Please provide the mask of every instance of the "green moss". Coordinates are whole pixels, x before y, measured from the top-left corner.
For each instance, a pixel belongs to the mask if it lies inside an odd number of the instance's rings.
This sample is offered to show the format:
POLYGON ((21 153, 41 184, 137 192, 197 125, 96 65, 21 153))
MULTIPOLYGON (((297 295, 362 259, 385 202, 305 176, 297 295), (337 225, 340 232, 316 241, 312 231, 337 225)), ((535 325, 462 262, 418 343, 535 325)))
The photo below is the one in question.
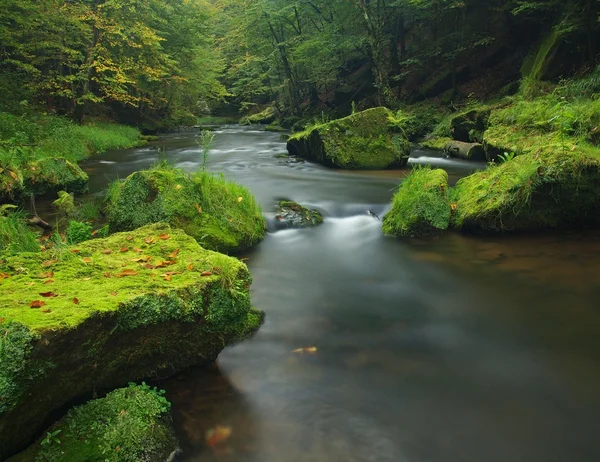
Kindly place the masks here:
POLYGON ((543 80, 548 69, 552 61, 552 57, 559 43, 560 37, 559 29, 555 27, 541 40, 538 46, 533 48, 524 61, 521 70, 522 76, 526 78, 530 78, 534 80, 543 80))
POLYGON ((344 118, 321 124, 314 125, 301 132, 294 134, 289 138, 287 146, 290 153, 297 156, 322 163, 327 166, 351 169, 379 169, 403 167, 407 163, 410 150, 410 145, 394 114, 386 108, 380 107, 356 113, 344 118))
POLYGON ((239 122, 241 125, 256 124, 269 124, 275 121, 277 114, 277 109, 273 106, 268 106, 260 111, 253 114, 247 115, 241 118, 239 122))
POLYGON ((39 427, 49 413, 74 398, 98 389, 119 387, 128 381, 156 375, 169 375, 186 366, 212 361, 225 346, 250 334, 262 320, 261 313, 251 309, 249 291, 251 280, 247 267, 239 260, 201 248, 193 238, 164 224, 153 224, 129 233, 122 233, 41 254, 21 254, 8 258, 0 264, 0 273, 6 273, 0 282, 0 333, 3 355, 0 366, 0 460, 21 447, 39 427), (40 308, 29 306, 37 299, 46 304, 40 308))
POLYGON ((242 186, 225 180, 223 176, 200 171, 191 177, 181 170, 162 165, 152 170, 137 172, 128 177, 122 184, 112 187, 108 199, 108 208, 111 230, 121 231, 134 229, 149 223, 164 221, 182 229, 207 248, 224 252, 232 252, 246 249, 258 243, 265 235, 265 222, 260 209, 253 196, 242 186))
POLYGON ((11 462, 45 461, 50 462, 103 462, 107 461, 122 462, 152 461, 164 462, 178 447, 169 412, 170 404, 161 392, 144 384, 140 385, 130 384, 129 387, 113 391, 103 398, 94 400, 71 409, 68 414, 45 431, 43 435, 26 451, 11 459, 11 462))
POLYGON ((600 153, 596 150, 585 146, 581 146, 572 151, 564 152, 559 150, 543 149, 535 154, 522 155, 500 165, 459 180, 453 193, 453 201, 456 207, 453 224, 458 229, 470 231, 509 231, 581 226, 598 222, 597 211, 600 206, 600 153))
POLYGON ((446 137, 431 137, 431 138, 424 140, 419 143, 421 147, 434 150, 440 151, 444 151, 448 145, 454 141, 452 138, 446 137))
POLYGON ((320 211, 308 209, 293 201, 281 200, 276 207, 276 212, 279 219, 284 221, 290 228, 298 228, 313 227, 323 223, 323 217, 320 211))
POLYGON ((451 210, 448 195, 448 177, 446 171, 439 169, 415 168, 403 182, 394 196, 391 209, 384 218, 382 230, 386 234, 402 237, 411 237, 435 234, 448 228, 450 220, 451 210))

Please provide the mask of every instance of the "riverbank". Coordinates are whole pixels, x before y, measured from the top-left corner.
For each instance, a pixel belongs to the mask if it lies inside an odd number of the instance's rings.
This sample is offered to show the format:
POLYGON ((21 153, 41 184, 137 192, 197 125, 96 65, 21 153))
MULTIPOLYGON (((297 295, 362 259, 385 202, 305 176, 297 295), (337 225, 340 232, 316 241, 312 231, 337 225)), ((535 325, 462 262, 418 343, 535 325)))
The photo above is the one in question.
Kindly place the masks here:
POLYGON ((138 146, 143 143, 139 130, 133 127, 98 121, 83 125, 78 125, 64 118, 52 115, 27 115, 19 116, 4 112, 0 114, 0 201, 19 201, 31 194, 42 195, 58 191, 62 189, 78 193, 86 191, 88 178, 77 164, 92 155, 114 149, 124 149, 138 146))

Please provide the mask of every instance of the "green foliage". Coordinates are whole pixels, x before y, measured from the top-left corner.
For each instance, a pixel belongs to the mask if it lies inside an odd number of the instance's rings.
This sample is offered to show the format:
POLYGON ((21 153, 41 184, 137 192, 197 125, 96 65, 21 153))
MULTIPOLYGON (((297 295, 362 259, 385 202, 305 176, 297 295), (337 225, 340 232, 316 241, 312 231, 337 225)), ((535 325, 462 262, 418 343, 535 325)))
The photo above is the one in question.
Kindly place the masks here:
POLYGON ((202 150, 202 169, 206 171, 206 164, 208 159, 208 155, 213 144, 214 139, 214 135, 211 131, 203 130, 200 134, 198 143, 202 150))
POLYGON ((59 212, 65 216, 72 216, 75 212, 76 209, 74 201, 74 196, 70 194, 65 191, 60 191, 57 193, 58 197, 52 204, 57 208, 59 212))
POLYGON ((11 254, 21 252, 37 252, 41 249, 37 240, 37 236, 26 223, 25 214, 21 212, 13 212, 8 213, 6 216, 0 214, 0 253, 6 253, 11 254))
POLYGON ((253 197, 245 187, 228 181, 221 175, 217 175, 204 171, 199 171, 190 176, 181 170, 162 164, 150 170, 134 173, 121 184, 112 187, 109 195, 107 207, 112 230, 130 230, 149 223, 164 221, 182 229, 207 248, 226 252, 237 251, 253 246, 263 238, 265 233, 265 224, 260 208, 253 197))
POLYGON ((43 368, 35 363, 33 368, 29 367, 28 360, 33 348, 32 342, 39 337, 27 327, 17 322, 3 320, 0 324, 0 416, 19 400, 23 392, 22 386, 22 381, 33 380, 39 375, 43 374, 43 368), (35 366, 38 366, 37 371, 35 366))
POLYGON ((451 214, 451 210, 448 195, 447 173, 440 169, 414 168, 403 182, 394 196, 391 210, 384 216, 382 231, 387 234, 403 237, 411 237, 436 234, 448 228, 451 214))
POLYGON ((164 396, 165 391, 152 388, 144 383, 138 385, 131 383, 129 387, 115 390, 103 398, 93 400, 74 408, 48 431, 45 438, 35 444, 29 453, 36 453, 35 460, 43 460, 48 462, 93 461, 136 462, 140 460, 164 460, 178 446, 173 432, 169 415, 170 403, 164 396))
POLYGON ((70 221, 66 231, 67 239, 67 244, 76 244, 92 239, 92 232, 93 228, 89 224, 81 222, 75 221, 70 221))

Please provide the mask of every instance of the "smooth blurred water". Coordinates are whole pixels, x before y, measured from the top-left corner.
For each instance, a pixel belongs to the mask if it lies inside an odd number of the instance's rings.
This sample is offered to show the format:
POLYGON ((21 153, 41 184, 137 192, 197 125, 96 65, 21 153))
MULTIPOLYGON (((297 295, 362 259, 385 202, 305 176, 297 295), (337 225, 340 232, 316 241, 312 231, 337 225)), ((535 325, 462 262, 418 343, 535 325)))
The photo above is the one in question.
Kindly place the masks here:
MULTIPOLYGON (((159 384, 167 390, 184 453, 182 461, 344 462, 360 461, 395 462, 565 462, 600 461, 600 232, 485 238, 467 237, 450 233, 434 239, 404 241, 381 236, 381 222, 366 213, 370 209, 382 218, 405 171, 353 172, 330 170, 311 163, 287 163, 273 156, 286 151, 279 135, 240 127, 218 129, 207 167, 249 187, 268 213, 279 198, 288 198, 322 211, 326 222, 315 229, 279 231, 268 235, 263 243, 245 256, 253 276, 252 303, 266 312, 266 323, 253 339, 223 351, 214 367, 193 369, 159 384), (206 444, 206 432, 217 425, 232 427, 231 439, 214 449, 206 444), (317 346, 315 354, 292 353, 296 348, 317 346)), ((93 193, 101 190, 111 178, 123 177, 158 160, 160 146, 169 161, 191 171, 202 165, 196 132, 165 137, 152 148, 107 153, 86 163, 93 193)), ((452 182, 481 166, 442 158, 430 152, 414 151, 411 164, 430 164, 447 169, 452 182)))

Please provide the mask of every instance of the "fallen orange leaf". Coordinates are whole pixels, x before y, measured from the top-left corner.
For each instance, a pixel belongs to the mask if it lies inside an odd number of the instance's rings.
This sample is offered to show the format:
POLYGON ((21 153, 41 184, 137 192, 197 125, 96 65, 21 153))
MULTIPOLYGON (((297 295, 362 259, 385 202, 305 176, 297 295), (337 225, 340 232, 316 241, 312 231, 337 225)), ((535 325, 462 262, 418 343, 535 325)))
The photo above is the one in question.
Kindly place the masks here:
POLYGON ((171 238, 172 237, 168 234, 162 234, 157 237, 162 240, 167 240, 171 238))
POLYGON ((103 254, 108 255, 112 253, 112 250, 110 249, 105 249, 100 252, 103 254))
POLYGON ((44 281, 44 284, 50 284, 54 283, 54 279, 48 279, 44 281))
POLYGON ((134 251, 138 253, 142 253, 144 251, 141 249, 137 248, 133 248, 133 252, 134 251))
POLYGON ((29 306, 32 308, 40 308, 46 305, 47 304, 43 301, 39 300, 34 300, 36 301, 31 302, 29 306))
POLYGON ((317 347, 313 346, 309 347, 296 349, 291 352, 294 353, 298 353, 302 354, 306 353, 311 354, 315 354, 317 351, 317 347))
POLYGON ((147 264, 144 265, 145 268, 148 269, 152 270, 156 268, 155 266, 147 263, 147 264))
POLYGON ((49 278, 53 278, 54 274, 53 272, 47 272, 39 275, 40 278, 44 279, 49 278))
POLYGON ((42 266, 47 267, 51 266, 57 262, 53 260, 49 260, 44 262, 43 261, 42 266))
POLYGON ((109 294, 114 297, 115 295, 116 297, 118 293, 115 291, 113 291, 109 294))
POLYGON ((85 258, 83 258, 82 261, 87 264, 91 263, 92 262, 91 258, 87 257, 85 258))
POLYGON ((187 265, 187 269, 190 271, 192 271, 194 267, 194 264, 193 263, 189 263, 191 264, 187 265))
POLYGON ((122 253, 128 252, 129 249, 126 247, 122 247, 120 250, 121 254, 122 253))
POLYGON ((134 239, 134 237, 130 235, 131 236, 127 236, 126 239, 128 241, 130 241, 134 239))
POLYGON ((213 447, 228 440, 232 433, 231 427, 218 425, 213 428, 208 430, 206 434, 206 441, 209 446, 213 447))
POLYGON ((176 249, 167 256, 172 259, 176 257, 178 254, 180 250, 181 249, 176 249))
POLYGON ((53 297, 57 297, 58 295, 52 292, 42 292, 44 293, 39 293, 40 296, 47 298, 53 297))
POLYGON ((41 310, 41 312, 46 313, 51 313, 51 310, 49 309, 43 309, 45 310, 41 310))
POLYGON ((203 271, 201 274, 201 276, 211 276, 214 274, 210 271, 203 271))
POLYGON ((144 263, 149 261, 153 257, 149 256, 143 256, 145 257, 141 257, 134 259, 130 260, 137 263, 144 263))
POLYGON ((72 300, 74 304, 78 305, 80 302, 78 298, 73 298, 72 300))
POLYGON ((78 249, 71 249, 71 252, 75 254, 81 253, 80 252, 80 250, 78 249))
POLYGON ((150 245, 151 244, 155 242, 155 239, 151 237, 146 237, 144 241, 148 244, 150 245))
POLYGON ((104 272, 104 276, 107 278, 110 278, 111 276, 110 272, 106 272, 105 274, 104 272))
POLYGON ((119 278, 129 276, 134 276, 138 274, 136 271, 130 269, 126 269, 115 275, 119 278))
POLYGON ((193 204, 195 205, 195 207, 200 215, 201 213, 202 215, 202 209, 197 203, 193 204))
POLYGON ((15 172, 8 170, 9 175, 15 180, 19 179, 18 178, 18 176, 15 172))

